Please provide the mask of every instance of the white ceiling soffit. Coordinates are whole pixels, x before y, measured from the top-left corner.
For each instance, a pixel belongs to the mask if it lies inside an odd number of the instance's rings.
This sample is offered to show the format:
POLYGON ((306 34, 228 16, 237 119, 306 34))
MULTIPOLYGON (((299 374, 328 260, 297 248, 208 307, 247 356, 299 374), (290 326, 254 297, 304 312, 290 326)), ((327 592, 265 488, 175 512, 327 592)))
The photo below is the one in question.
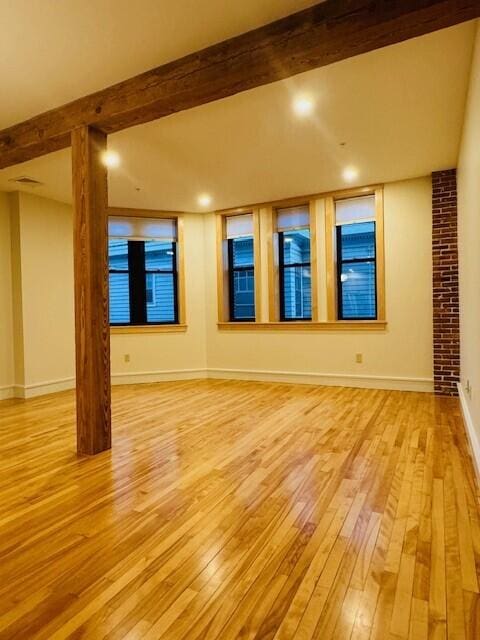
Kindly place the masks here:
MULTIPOLYGON (((200 211, 197 201, 198 193, 211 193, 214 208, 223 208, 346 187, 341 174, 346 165, 356 167, 359 173, 356 185, 396 180, 428 174, 432 171, 455 166, 461 132, 474 34, 474 22, 457 26, 347 60, 276 83, 255 89, 110 136, 108 145, 121 155, 121 167, 110 173, 110 204, 117 206, 200 211), (314 114, 302 119, 292 112, 292 100, 299 94, 310 96, 315 103, 314 114)), ((22 175, 33 177, 46 185, 35 188, 35 193, 65 201, 71 200, 70 150, 66 150, 0 171, 0 190, 13 189, 7 179, 22 175)))

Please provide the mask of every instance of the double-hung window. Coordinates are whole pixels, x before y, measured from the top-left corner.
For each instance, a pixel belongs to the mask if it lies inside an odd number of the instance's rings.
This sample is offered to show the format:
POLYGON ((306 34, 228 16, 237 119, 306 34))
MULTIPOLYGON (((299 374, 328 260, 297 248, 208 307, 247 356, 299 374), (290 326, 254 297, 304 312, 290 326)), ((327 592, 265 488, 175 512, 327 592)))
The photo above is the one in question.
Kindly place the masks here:
POLYGON ((121 325, 178 324, 178 314, 177 236, 176 219, 146 218, 130 218, 110 217, 109 222, 109 261, 110 325, 121 325))
POLYGON ((339 200, 335 201, 336 244, 337 268, 337 312, 339 320, 377 320, 377 265, 375 203, 375 195, 370 195, 339 200))
POLYGON ((286 208, 277 210, 279 283, 280 320, 284 321, 305 320, 312 320, 312 289, 310 217, 308 205, 286 208))
POLYGON ((253 214, 243 214, 245 215, 227 216, 226 221, 226 233, 228 256, 228 287, 229 321, 255 321, 255 267, 253 214))

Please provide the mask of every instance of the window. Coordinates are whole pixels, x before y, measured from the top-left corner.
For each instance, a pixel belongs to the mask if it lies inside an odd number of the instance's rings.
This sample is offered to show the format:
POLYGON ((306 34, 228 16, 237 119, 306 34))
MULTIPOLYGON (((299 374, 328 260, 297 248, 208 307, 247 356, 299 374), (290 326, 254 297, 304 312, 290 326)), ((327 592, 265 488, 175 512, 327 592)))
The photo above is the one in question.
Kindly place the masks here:
POLYGON ((277 215, 280 308, 280 317, 281 321, 298 320, 312 320, 312 288, 310 218, 308 206, 279 209, 277 215))
POLYGON ((110 298, 110 325, 178 324, 177 262, 176 221, 168 219, 109 218, 109 276, 110 298))
POLYGON ((375 196, 367 196, 340 200, 335 203, 336 232, 337 274, 337 311, 339 320, 377 320, 377 265, 375 205, 375 196))
POLYGON ((228 216, 225 221, 225 229, 227 240, 228 264, 228 304, 229 320, 233 322, 250 321, 255 321, 255 266, 254 243, 254 231, 253 214, 228 216))

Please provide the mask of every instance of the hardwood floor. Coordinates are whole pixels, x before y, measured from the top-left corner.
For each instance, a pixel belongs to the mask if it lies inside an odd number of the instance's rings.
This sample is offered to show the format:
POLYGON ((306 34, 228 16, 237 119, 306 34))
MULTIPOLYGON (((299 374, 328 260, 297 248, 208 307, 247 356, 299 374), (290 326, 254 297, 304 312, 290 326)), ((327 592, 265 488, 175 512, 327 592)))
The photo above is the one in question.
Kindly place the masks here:
POLYGON ((68 392, 38 399, 0 402, 0 638, 19 639, 233 639, 431 639, 480 639, 480 515, 478 494, 457 401, 425 394, 242 382, 195 381, 113 388, 113 451, 80 460, 75 454, 74 394, 68 392))

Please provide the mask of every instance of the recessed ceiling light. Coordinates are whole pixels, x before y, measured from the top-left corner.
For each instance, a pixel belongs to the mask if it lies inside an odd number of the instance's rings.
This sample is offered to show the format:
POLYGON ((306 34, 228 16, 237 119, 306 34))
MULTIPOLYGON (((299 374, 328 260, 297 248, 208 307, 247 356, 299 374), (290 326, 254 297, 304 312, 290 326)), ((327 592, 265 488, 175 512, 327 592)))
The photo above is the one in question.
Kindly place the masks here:
POLYGON ((120 164, 120 157, 118 153, 112 150, 107 150, 102 155, 102 161, 105 166, 110 169, 117 168, 120 164))
POLYGON ((207 207, 211 205, 212 201, 212 197, 208 194, 201 194, 198 198, 198 204, 203 207, 207 207))
POLYGON ((359 173, 357 169, 353 167, 346 167, 343 172, 343 179, 347 182, 351 182, 355 181, 358 177, 359 173))
POLYGON ((309 115, 313 112, 314 107, 314 103, 312 99, 308 96, 302 95, 304 96, 297 96, 294 100, 293 105, 293 109, 297 116, 301 117, 305 117, 309 115))

